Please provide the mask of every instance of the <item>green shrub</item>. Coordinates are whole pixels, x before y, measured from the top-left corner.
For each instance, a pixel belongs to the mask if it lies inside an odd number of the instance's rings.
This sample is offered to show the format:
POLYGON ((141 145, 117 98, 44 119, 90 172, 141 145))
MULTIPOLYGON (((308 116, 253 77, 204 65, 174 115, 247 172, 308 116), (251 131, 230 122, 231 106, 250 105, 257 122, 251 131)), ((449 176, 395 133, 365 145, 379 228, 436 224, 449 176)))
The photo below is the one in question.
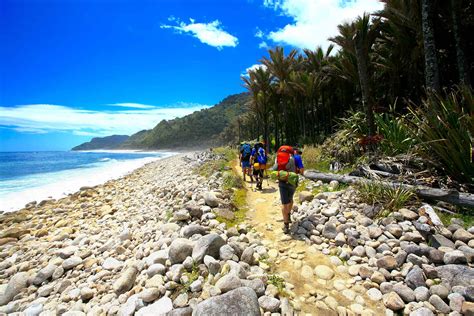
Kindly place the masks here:
POLYGON ((412 103, 409 109, 413 115, 411 122, 411 128, 421 145, 421 154, 430 162, 435 166, 443 170, 454 179, 467 183, 474 183, 474 166, 472 162, 472 142, 474 135, 474 99, 470 88, 464 87, 453 91, 444 97, 439 94, 434 93, 429 95, 423 102, 422 106, 418 108, 412 103))
POLYGON ((283 293, 285 289, 285 281, 281 276, 275 275, 270 275, 268 278, 267 284, 271 284, 275 286, 281 294, 282 293, 283 293))
POLYGON ((234 188, 238 189, 243 188, 243 181, 241 177, 237 175, 235 175, 232 171, 228 171, 224 173, 223 178, 223 185, 224 189, 230 189, 234 188))
POLYGON ((355 187, 358 192, 359 197, 367 204, 377 205, 377 204, 382 206, 382 212, 391 212, 396 211, 409 203, 414 201, 415 197, 415 192, 403 185, 390 186, 377 181, 364 181, 356 184, 355 187))
POLYGON ((406 125, 404 117, 397 117, 389 113, 383 114, 374 114, 375 122, 378 128, 379 132, 383 137, 379 147, 382 152, 387 155, 395 155, 408 153, 412 149, 416 142, 412 132, 408 126, 406 125))

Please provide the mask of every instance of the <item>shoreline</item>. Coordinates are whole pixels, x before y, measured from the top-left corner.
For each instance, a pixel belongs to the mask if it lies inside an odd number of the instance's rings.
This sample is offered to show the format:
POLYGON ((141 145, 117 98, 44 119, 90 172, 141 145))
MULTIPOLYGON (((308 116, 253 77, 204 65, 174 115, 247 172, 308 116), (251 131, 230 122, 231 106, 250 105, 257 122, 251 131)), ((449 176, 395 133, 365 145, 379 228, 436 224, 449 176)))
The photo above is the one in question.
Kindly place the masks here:
MULTIPOLYGON (((92 168, 84 170, 84 174, 80 176, 76 174, 74 178, 70 179, 62 179, 36 187, 28 188, 18 191, 6 194, 0 198, 1 204, 0 214, 6 214, 20 211, 30 205, 34 205, 53 200, 60 200, 79 192, 82 187, 94 187, 105 184, 110 181, 119 180, 124 177, 151 163, 189 152, 182 153, 166 151, 156 151, 152 153, 162 153, 163 157, 148 157, 124 161, 116 162, 110 165, 106 165, 96 168, 92 168), (123 168, 123 170, 117 170, 117 168, 123 168)), ((103 150, 102 153, 133 153, 123 151, 119 152, 115 151, 103 150)), ((78 172, 75 169, 61 171, 57 173, 78 172)), ((141 154, 147 152, 135 152, 141 154)), ((47 177, 48 173, 43 175, 47 177)))

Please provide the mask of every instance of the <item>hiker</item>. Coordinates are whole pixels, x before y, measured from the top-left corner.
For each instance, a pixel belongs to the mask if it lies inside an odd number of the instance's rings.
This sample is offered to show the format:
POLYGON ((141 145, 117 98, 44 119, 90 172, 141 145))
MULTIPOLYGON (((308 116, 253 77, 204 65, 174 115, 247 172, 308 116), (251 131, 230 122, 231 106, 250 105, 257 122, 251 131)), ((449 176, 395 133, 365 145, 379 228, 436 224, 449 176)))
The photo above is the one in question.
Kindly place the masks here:
POLYGON ((266 169, 267 160, 267 156, 264 147, 264 143, 260 142, 259 142, 255 144, 253 150, 252 148, 251 158, 253 169, 253 175, 255 176, 256 180, 256 188, 260 190, 262 190, 264 172, 266 169))
POLYGON ((243 175, 243 180, 246 181, 246 175, 249 175, 252 183, 253 181, 253 177, 251 173, 250 174, 251 164, 250 166, 251 152, 252 150, 250 144, 246 143, 241 143, 240 150, 239 158, 242 169, 243 175))
POLYGON ((297 148, 294 148, 294 157, 295 161, 296 173, 299 174, 303 175, 304 173, 304 167, 301 155, 302 155, 302 150, 297 148))
POLYGON ((293 207, 293 198, 298 182, 298 176, 297 172, 301 172, 305 170, 301 159, 295 159, 295 150, 290 146, 283 145, 279 148, 277 152, 274 167, 273 165, 273 170, 277 171, 278 182, 282 207, 283 223, 284 221, 283 231, 286 235, 290 232, 289 225, 291 221, 290 214, 293 207))

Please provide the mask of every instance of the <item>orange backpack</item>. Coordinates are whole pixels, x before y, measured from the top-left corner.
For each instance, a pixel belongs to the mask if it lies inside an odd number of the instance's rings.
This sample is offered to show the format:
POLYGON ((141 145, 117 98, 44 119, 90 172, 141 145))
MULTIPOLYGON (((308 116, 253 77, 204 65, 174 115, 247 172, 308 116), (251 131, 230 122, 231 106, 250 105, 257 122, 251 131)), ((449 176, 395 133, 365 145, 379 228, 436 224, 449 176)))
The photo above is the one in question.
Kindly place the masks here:
POLYGON ((287 166, 293 153, 293 148, 290 146, 284 145, 279 148, 277 152, 277 166, 278 164, 277 170, 279 171, 283 170, 287 170, 287 166))

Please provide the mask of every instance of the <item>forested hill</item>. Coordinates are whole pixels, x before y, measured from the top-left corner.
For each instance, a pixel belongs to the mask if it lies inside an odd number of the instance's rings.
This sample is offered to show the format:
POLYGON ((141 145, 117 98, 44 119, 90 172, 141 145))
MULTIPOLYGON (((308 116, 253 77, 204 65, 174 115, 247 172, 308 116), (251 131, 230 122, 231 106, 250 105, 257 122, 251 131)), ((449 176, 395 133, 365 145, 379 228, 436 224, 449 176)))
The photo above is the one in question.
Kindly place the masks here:
POLYGON ((120 149, 160 149, 213 146, 221 143, 219 136, 228 125, 240 115, 247 111, 247 103, 249 96, 248 92, 229 96, 213 107, 199 111, 193 113, 184 117, 171 120, 163 120, 152 129, 141 131, 131 136, 127 141, 120 145, 120 149))
POLYGON ((102 137, 98 137, 94 138, 89 142, 84 143, 73 148, 71 149, 75 151, 84 150, 108 149, 113 149, 117 148, 121 144, 129 138, 129 136, 127 135, 111 135, 113 136, 102 137))

